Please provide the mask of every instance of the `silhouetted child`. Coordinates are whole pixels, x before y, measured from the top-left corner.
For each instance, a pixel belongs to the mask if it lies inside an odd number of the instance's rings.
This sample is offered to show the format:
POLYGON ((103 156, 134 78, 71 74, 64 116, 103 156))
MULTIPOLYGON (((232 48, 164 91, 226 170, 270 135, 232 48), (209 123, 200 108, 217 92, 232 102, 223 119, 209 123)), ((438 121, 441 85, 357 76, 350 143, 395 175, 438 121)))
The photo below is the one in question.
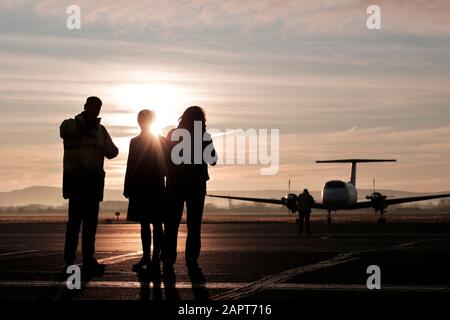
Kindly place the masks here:
POLYGON ((143 255, 141 260, 133 266, 133 271, 139 271, 146 265, 147 269, 160 274, 160 255, 163 238, 162 217, 164 208, 165 190, 165 184, 164 180, 165 172, 164 152, 165 138, 153 135, 149 129, 154 119, 154 112, 149 110, 141 110, 138 115, 138 123, 141 129, 141 133, 137 136, 131 139, 130 144, 124 187, 124 195, 129 201, 127 220, 141 223, 141 235, 143 255), (153 252, 151 256, 151 231, 150 224, 153 224, 153 252))

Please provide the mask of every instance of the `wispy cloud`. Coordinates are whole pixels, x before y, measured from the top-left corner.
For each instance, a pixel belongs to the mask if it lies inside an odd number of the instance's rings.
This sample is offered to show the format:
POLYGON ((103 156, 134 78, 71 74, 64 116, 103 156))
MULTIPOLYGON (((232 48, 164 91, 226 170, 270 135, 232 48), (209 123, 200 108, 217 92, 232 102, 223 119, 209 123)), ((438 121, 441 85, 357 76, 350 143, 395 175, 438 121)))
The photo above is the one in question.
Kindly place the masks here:
POLYGON ((450 189, 450 182, 448 178, 450 174, 450 127, 444 127, 431 129, 398 131, 397 129, 379 127, 368 129, 357 129, 325 133, 285 135, 281 137, 281 147, 280 170, 276 177, 259 176, 259 166, 223 166, 211 169, 214 177, 209 188, 216 189, 229 190, 234 189, 245 190, 244 185, 254 185, 258 189, 284 189, 289 179, 293 180, 293 186, 300 188, 307 187, 319 191, 328 179, 349 179, 350 166, 337 164, 323 165, 314 164, 315 160, 347 158, 395 158, 399 161, 395 164, 381 165, 359 165, 358 188, 370 188, 374 176, 383 188, 399 189, 423 192, 428 191, 444 191, 450 189), (235 180, 246 181, 236 186, 235 180))
POLYGON ((326 177, 346 178, 348 167, 318 167, 312 163, 318 158, 366 156, 377 157, 397 157, 400 162, 393 167, 364 167, 361 183, 370 183, 372 176, 379 177, 384 186, 418 191, 448 189, 449 131, 448 127, 450 92, 449 2, 445 1, 375 1, 382 9, 382 30, 370 33, 365 27, 366 7, 373 2, 364 0, 312 1, 139 1, 77 1, 82 11, 82 30, 73 33, 65 29, 66 8, 73 1, 53 0, 0 1, 5 30, 0 35, 0 113, 1 152, 8 155, 0 161, 0 186, 5 190, 36 184, 60 185, 62 150, 57 128, 61 120, 80 112, 85 96, 97 94, 105 101, 102 118, 121 150, 120 158, 107 163, 108 187, 121 188, 129 138, 136 133, 135 111, 150 102, 135 97, 136 107, 123 107, 117 100, 117 91, 125 85, 148 87, 165 85, 176 87, 190 97, 173 111, 178 112, 191 103, 206 106, 210 128, 279 128, 281 133, 281 169, 276 177, 259 176, 259 167, 220 167, 212 169, 211 188, 228 189, 235 187, 234 178, 240 179, 242 188, 284 188, 289 177, 318 190, 326 177), (15 24, 11 17, 20 17, 20 23, 15 24))
MULTIPOLYGON (((190 1, 168 0, 164 1, 144 0, 127 1, 123 0, 110 1, 104 0, 96 1, 78 0, 77 4, 83 9, 83 24, 94 24, 126 30, 141 30, 154 29, 168 31, 181 28, 199 29, 206 28, 213 30, 235 28, 245 31, 270 27, 282 32, 289 37, 303 33, 316 32, 332 32, 341 33, 358 32, 364 29, 366 16, 365 9, 372 4, 377 4, 382 8, 383 22, 386 29, 391 32, 440 33, 449 34, 450 24, 448 17, 450 6, 447 0, 401 0, 397 1, 381 0, 376 1, 362 0, 341 0, 337 1, 323 0, 264 0, 258 1, 244 0, 202 0, 190 1)), ((0 3, 9 10, 26 6, 32 6, 38 15, 64 18, 65 10, 72 2, 64 0, 4 0, 0 3)))

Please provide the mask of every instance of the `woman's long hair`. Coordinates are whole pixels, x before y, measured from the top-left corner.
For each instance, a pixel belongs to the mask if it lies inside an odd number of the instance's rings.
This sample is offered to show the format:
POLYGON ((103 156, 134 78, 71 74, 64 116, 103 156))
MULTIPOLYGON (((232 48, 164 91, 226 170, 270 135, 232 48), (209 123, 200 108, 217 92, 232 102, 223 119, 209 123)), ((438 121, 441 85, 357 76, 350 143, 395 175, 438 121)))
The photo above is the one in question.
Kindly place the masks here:
POLYGON ((192 106, 187 108, 179 119, 179 123, 178 127, 183 128, 189 130, 193 130, 195 121, 201 121, 203 131, 206 130, 206 116, 204 111, 201 107, 197 106, 192 106))

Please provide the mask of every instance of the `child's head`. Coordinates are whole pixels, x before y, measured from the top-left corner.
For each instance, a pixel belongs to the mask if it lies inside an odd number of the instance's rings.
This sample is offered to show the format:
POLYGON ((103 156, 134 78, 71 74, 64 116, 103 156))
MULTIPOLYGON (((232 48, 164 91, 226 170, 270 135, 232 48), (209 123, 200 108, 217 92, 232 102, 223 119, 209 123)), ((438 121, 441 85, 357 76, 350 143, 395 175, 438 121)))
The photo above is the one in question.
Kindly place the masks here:
POLYGON ((150 129, 150 127, 155 117, 154 111, 145 109, 143 110, 141 110, 138 114, 137 120, 140 127, 142 131, 149 131, 150 129))

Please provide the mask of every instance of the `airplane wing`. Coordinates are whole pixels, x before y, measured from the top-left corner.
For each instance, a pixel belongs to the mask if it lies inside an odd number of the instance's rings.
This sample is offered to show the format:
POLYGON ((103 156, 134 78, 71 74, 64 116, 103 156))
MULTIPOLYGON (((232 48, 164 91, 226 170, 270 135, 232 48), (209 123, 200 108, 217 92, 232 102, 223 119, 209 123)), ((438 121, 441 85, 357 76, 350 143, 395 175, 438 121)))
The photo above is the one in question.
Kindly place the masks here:
POLYGON ((446 193, 448 194, 440 194, 428 195, 418 196, 408 197, 398 198, 386 199, 385 201, 388 205, 404 203, 420 201, 435 199, 441 198, 450 197, 450 193, 446 193))
MULTIPOLYGON (((404 203, 414 202, 441 198, 450 197, 450 193, 446 194, 438 194, 418 196, 409 197, 393 198, 389 199, 389 198, 384 200, 383 203, 387 205, 392 205, 404 203)), ((352 204, 340 206, 338 209, 344 210, 346 209, 350 210, 355 209, 369 208, 373 206, 373 202, 371 201, 361 201, 363 202, 359 202, 352 204)))
MULTIPOLYGON (((228 199, 246 201, 256 202, 263 203, 274 204, 285 205, 286 203, 284 198, 280 199, 258 198, 244 197, 228 196, 214 195, 208 194, 208 196, 212 197, 228 199)), ((315 202, 314 206, 312 206, 312 208, 321 209, 326 209, 326 207, 325 207, 320 203, 315 202)))
MULTIPOLYGON (((446 194, 439 194, 418 196, 386 199, 384 200, 384 204, 389 205, 420 201, 435 199, 441 198, 450 197, 450 193, 446 194)), ((272 204, 285 205, 286 203, 284 198, 280 199, 259 198, 243 197, 230 196, 212 195, 208 194, 208 196, 212 197, 228 199, 246 201, 264 203, 272 204)), ((336 206, 332 209, 339 210, 352 210, 356 209, 369 208, 373 207, 373 201, 362 201, 352 204, 345 204, 336 206)), ((321 203, 315 202, 312 208, 319 209, 327 210, 330 209, 321 203)))
POLYGON ((275 204, 283 205, 286 203, 281 199, 276 199, 260 198, 240 197, 230 196, 212 195, 208 194, 208 196, 212 197, 237 200, 245 201, 258 202, 262 203, 275 204))

